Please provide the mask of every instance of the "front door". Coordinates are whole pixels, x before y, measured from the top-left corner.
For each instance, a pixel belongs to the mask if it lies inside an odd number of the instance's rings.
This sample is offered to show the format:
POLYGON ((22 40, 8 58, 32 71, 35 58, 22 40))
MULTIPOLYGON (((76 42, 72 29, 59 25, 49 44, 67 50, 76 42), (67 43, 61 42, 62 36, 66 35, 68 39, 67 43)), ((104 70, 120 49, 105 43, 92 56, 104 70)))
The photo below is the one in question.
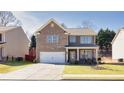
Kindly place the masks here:
POLYGON ((69 61, 76 61, 76 50, 70 50, 69 53, 69 61))

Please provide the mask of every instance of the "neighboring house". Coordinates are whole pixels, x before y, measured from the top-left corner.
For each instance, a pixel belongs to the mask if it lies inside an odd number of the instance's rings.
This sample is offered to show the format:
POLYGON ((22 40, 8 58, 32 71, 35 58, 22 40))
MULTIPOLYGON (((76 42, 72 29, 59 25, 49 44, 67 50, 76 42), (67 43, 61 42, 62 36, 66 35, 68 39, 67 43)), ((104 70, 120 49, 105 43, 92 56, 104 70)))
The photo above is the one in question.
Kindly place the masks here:
POLYGON ((97 34, 91 29, 87 28, 65 28, 63 27, 53 19, 51 19, 39 29, 38 30, 36 33, 36 58, 39 62, 52 63, 64 63, 73 60, 78 60, 78 61, 84 58, 97 58, 97 54, 98 46, 96 46, 95 42, 97 34))
POLYGON ((121 58, 124 59, 124 28, 123 28, 119 30, 115 36, 112 42, 112 59, 116 59, 116 60, 121 58))
POLYGON ((3 58, 8 56, 9 57, 13 57, 11 56, 16 57, 23 57, 24 59, 25 55, 26 54, 27 54, 29 50, 29 40, 26 34, 22 28, 20 27, 0 27, 0 60, 3 58))

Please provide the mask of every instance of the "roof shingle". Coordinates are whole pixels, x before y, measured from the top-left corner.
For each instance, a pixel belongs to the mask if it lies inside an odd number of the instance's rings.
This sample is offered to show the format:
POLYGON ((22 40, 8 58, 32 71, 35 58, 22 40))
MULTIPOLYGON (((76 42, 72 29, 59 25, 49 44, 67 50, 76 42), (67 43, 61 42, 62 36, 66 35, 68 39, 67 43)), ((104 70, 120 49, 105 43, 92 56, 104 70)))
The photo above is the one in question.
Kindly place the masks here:
POLYGON ((10 26, 9 28, 9 26, 7 27, 1 26, 0 28, 0 32, 3 32, 8 31, 14 29, 19 27, 14 26, 10 26))
POLYGON ((97 35, 97 33, 93 30, 90 28, 66 28, 66 30, 69 34, 70 35, 97 35))

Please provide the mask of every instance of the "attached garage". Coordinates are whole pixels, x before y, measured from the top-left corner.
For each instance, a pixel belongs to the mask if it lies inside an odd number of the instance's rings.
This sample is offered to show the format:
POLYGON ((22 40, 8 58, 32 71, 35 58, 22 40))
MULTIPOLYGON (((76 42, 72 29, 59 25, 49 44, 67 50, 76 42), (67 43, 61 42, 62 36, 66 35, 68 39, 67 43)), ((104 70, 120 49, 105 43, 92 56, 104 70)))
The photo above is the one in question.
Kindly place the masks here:
POLYGON ((61 64, 65 63, 65 52, 40 52, 40 62, 45 63, 61 63, 59 64, 63 63, 61 64))

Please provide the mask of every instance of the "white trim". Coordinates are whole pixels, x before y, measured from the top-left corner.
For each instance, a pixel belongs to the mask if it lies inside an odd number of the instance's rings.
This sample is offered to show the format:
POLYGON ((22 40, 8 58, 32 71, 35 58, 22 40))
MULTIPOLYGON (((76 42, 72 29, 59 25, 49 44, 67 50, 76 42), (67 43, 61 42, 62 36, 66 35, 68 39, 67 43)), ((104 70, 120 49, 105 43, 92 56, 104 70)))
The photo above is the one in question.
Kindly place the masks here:
POLYGON ((98 49, 100 47, 65 47, 68 49, 98 49))
POLYGON ((4 35, 2 37, 2 41, 5 42, 6 42, 5 35, 5 33, 1 34, 4 35))
POLYGON ((79 54, 79 49, 77 49, 77 59, 79 62, 79 58, 80 52, 79 54))
POLYGON ((121 31, 124 31, 124 29, 119 29, 119 30, 114 37, 111 43, 112 44, 113 44, 115 40, 121 31))

